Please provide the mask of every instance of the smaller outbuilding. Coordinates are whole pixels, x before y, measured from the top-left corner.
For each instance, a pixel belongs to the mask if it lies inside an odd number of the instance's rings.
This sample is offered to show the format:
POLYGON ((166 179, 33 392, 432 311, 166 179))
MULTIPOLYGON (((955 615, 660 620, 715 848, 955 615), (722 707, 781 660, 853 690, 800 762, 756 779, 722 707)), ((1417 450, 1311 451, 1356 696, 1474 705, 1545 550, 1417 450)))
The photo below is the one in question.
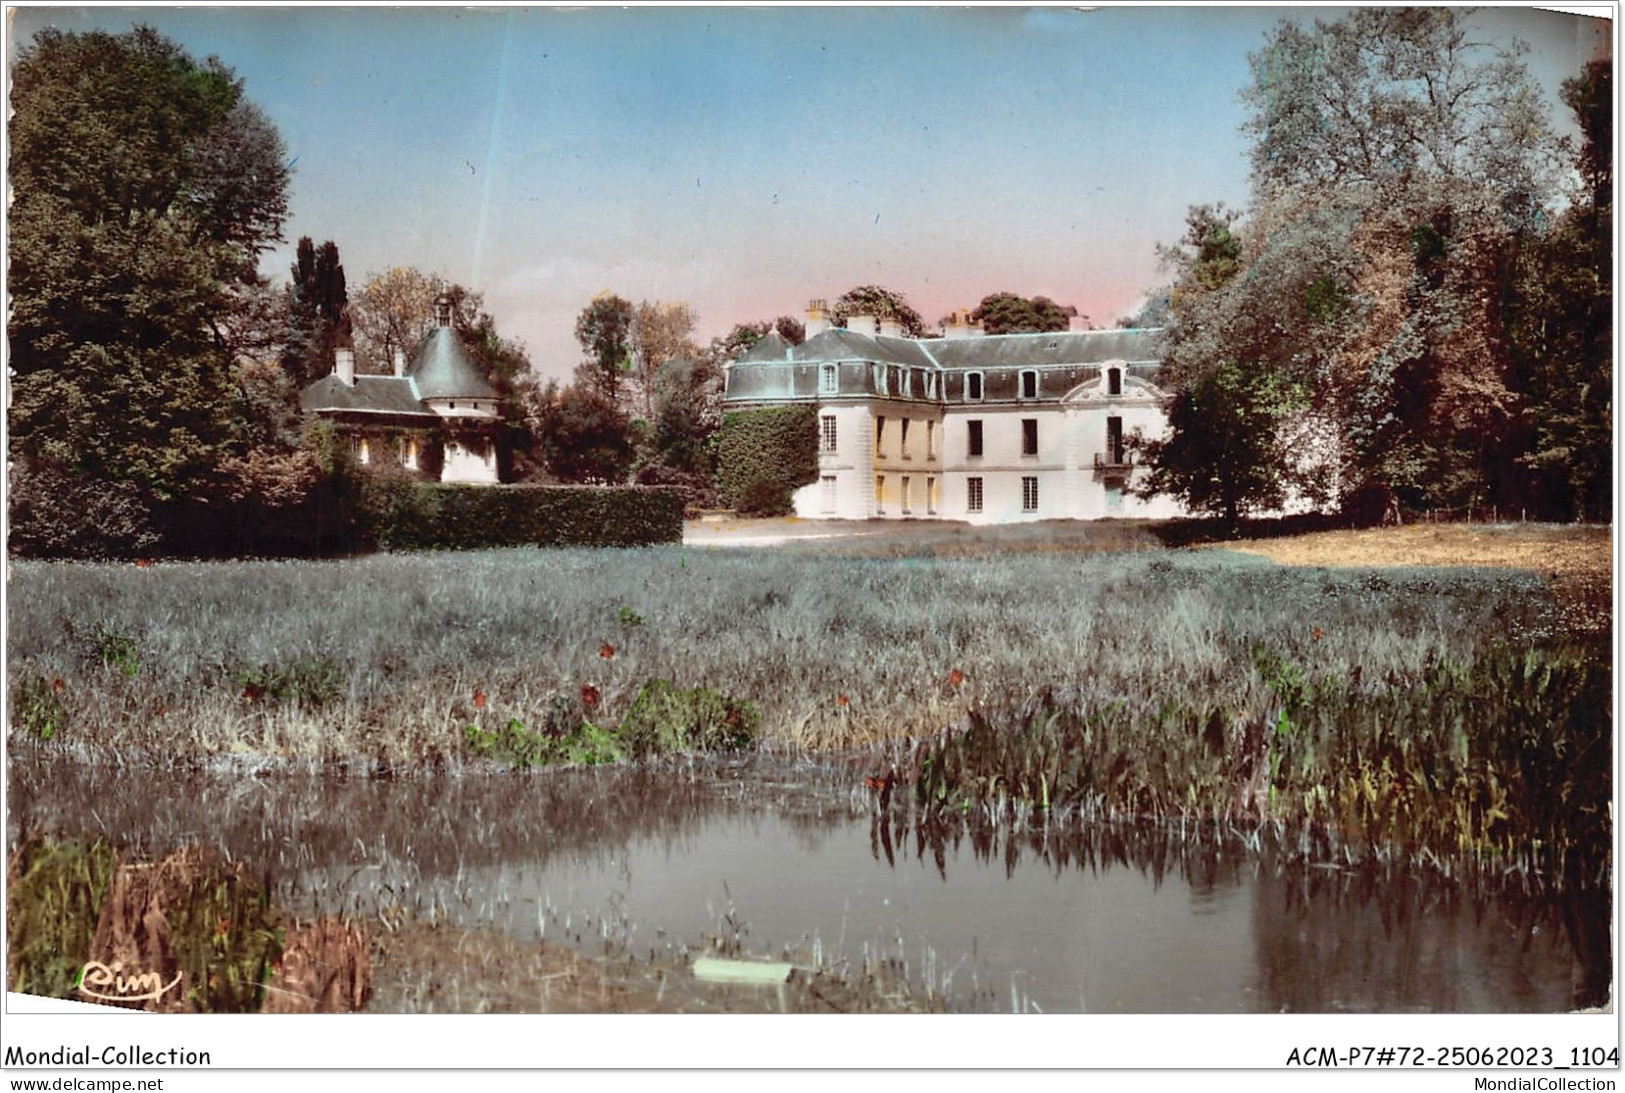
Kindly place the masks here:
POLYGON ((333 423, 348 440, 355 463, 374 473, 389 473, 451 483, 496 484, 499 480, 498 448, 501 428, 501 399, 452 328, 452 302, 444 296, 436 302, 436 325, 408 362, 398 354, 393 375, 356 375, 353 348, 338 348, 333 372, 307 387, 301 394, 301 409, 307 414, 333 423))

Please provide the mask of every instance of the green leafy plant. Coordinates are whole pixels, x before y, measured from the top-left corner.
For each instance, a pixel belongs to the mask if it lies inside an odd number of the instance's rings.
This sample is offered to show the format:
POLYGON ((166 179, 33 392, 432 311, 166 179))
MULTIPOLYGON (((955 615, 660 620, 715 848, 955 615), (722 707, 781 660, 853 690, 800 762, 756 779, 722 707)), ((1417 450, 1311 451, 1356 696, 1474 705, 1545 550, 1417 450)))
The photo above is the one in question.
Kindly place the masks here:
POLYGON ((628 606, 621 606, 619 613, 619 620, 622 626, 627 629, 631 629, 644 625, 645 617, 628 606))
POLYGON ((54 998, 73 998, 83 966, 88 960, 102 905, 117 859, 112 846, 100 840, 90 843, 47 843, 36 839, 25 842, 13 855, 7 889, 8 990, 54 998))
POLYGON ((523 769, 554 764, 574 764, 593 765, 618 762, 627 756, 616 731, 583 721, 568 731, 529 730, 518 718, 511 718, 500 728, 490 732, 470 723, 464 730, 465 743, 474 755, 498 761, 516 769, 523 769))
POLYGON ((320 654, 298 658, 282 664, 266 664, 251 668, 240 668, 233 675, 234 682, 242 689, 245 696, 256 700, 293 701, 302 707, 316 708, 337 700, 344 694, 346 683, 344 671, 332 658, 320 654))
POLYGON ((91 633, 89 640, 92 657, 106 666, 113 667, 132 679, 137 675, 140 665, 139 645, 134 636, 99 623, 91 633))
POLYGON ((703 687, 684 690, 663 679, 654 679, 645 684, 620 727, 621 736, 634 757, 689 750, 741 750, 753 745, 761 716, 752 702, 735 700, 703 687))
POLYGON ((28 734, 48 742, 64 731, 67 724, 67 714, 56 692, 61 684, 60 680, 50 681, 36 674, 27 674, 14 681, 11 690, 12 724, 28 734))

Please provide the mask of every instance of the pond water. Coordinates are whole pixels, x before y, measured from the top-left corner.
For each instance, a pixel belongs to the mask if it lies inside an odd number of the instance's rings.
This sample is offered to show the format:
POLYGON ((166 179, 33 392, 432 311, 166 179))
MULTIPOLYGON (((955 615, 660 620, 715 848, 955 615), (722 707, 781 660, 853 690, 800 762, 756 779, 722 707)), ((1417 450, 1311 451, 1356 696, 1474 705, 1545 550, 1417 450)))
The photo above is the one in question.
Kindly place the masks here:
POLYGON ((1547 900, 1504 890, 1492 893, 1413 874, 1371 874, 1283 864, 1272 851, 1150 828, 949 832, 878 820, 858 767, 770 760, 521 775, 348 778, 227 767, 213 774, 167 772, 12 755, 8 835, 105 836, 153 855, 193 841, 219 847, 265 876, 283 902, 300 912, 341 910, 371 917, 395 908, 601 952, 676 954, 720 943, 744 956, 814 960, 839 969, 884 959, 919 988, 939 992, 955 1010, 1152 1013, 1377 1011, 1561 1011, 1606 1000, 1609 971, 1607 899, 1547 900))

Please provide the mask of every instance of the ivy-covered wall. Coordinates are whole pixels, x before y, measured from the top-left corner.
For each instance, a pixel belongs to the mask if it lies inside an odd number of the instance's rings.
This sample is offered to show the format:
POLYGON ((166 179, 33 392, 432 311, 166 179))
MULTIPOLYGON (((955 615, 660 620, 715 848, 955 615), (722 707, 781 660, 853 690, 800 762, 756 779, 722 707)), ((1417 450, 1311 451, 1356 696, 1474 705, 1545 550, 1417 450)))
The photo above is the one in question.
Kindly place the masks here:
POLYGON ((719 434, 717 481, 719 492, 730 507, 748 515, 784 515, 792 511, 794 490, 818 481, 818 414, 813 406, 791 406, 727 413, 719 434))
POLYGON ((403 482, 367 478, 362 481, 357 521, 365 543, 387 549, 471 549, 524 545, 563 546, 635 546, 682 541, 684 499, 679 491, 662 487, 596 487, 521 485, 498 486, 403 482))

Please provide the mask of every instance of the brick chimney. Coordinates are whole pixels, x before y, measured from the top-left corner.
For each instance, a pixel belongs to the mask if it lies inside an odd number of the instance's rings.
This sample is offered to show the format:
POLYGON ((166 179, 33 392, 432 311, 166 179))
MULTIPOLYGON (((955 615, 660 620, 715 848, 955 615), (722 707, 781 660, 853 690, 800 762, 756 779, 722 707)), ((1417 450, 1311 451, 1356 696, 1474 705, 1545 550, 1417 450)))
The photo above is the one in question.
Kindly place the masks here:
POLYGON ((393 372, 396 377, 403 377, 405 373, 406 363, 406 356, 403 348, 399 347, 395 347, 393 351, 392 363, 393 367, 393 372))
POLYGON ((894 318, 886 318, 879 321, 879 335, 887 337, 901 338, 906 336, 902 322, 894 318))
POLYGON ((982 324, 972 321, 971 316, 971 309, 961 308, 951 313, 947 322, 944 327, 944 336, 949 339, 955 339, 979 336, 983 333, 982 324))
POLYGON ((809 340, 818 334, 830 329, 832 324, 826 302, 822 299, 814 299, 809 301, 806 313, 805 338, 809 340))
POLYGON ((355 382, 354 350, 348 347, 340 347, 335 350, 335 363, 334 372, 345 384, 353 386, 355 382))
POLYGON ((863 334, 873 337, 879 333, 877 316, 865 314, 852 314, 847 317, 846 324, 846 329, 854 333, 863 334))

